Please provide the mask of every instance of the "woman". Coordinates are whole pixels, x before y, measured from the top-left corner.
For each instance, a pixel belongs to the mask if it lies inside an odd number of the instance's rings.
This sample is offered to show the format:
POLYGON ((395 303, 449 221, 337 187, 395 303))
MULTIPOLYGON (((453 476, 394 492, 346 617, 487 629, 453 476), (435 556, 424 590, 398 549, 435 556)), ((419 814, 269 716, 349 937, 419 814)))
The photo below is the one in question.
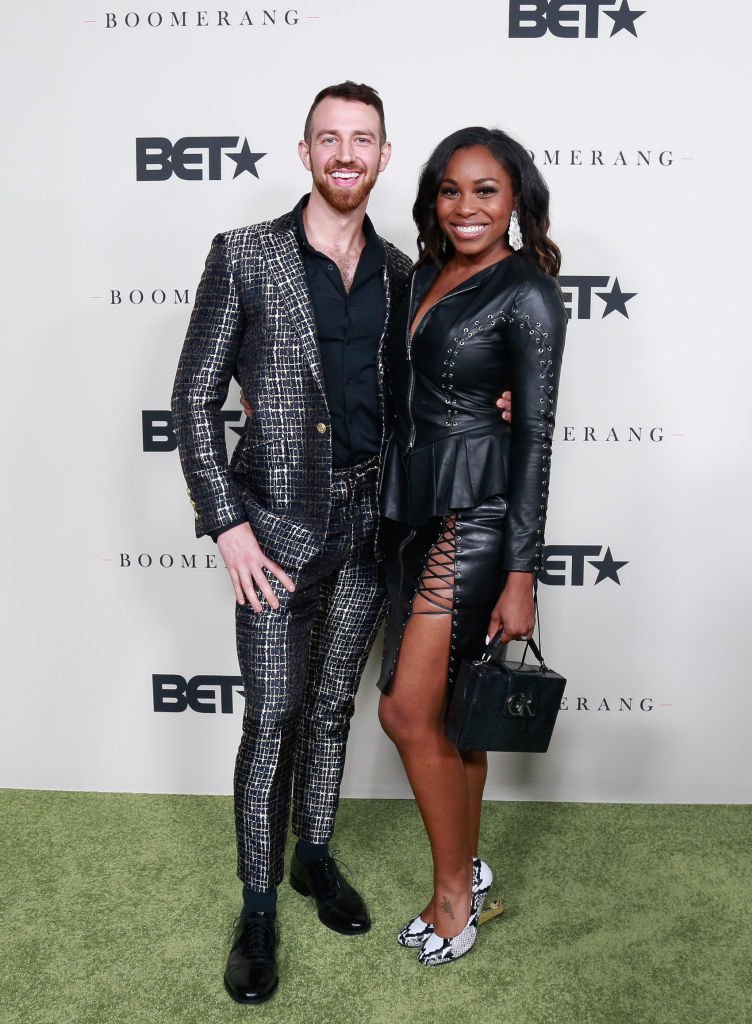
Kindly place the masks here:
POLYGON ((449 962, 468 952, 475 940, 479 914, 492 879, 491 870, 477 858, 481 803, 487 768, 485 752, 459 752, 445 736, 442 716, 461 659, 480 657, 487 637, 501 632, 503 641, 528 638, 534 626, 533 580, 541 561, 557 386, 567 320, 557 282, 561 253, 548 236, 548 189, 527 152, 502 131, 468 127, 441 141, 422 171, 413 213, 419 232, 419 257, 407 295, 386 342, 394 420, 383 469, 381 494, 390 607, 381 677, 380 721, 400 753, 430 841, 434 868, 434 893, 426 908, 403 928, 397 939, 407 947, 420 947, 419 961, 427 967, 449 962), (499 419, 494 400, 505 389, 513 391, 512 425, 499 419))

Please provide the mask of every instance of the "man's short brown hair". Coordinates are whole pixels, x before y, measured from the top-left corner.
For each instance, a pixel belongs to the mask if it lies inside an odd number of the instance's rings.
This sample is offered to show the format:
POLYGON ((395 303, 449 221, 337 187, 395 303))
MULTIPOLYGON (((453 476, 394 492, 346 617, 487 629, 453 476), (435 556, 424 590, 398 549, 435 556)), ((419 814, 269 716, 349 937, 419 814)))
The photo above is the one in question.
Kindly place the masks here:
POLYGON ((323 89, 316 95, 306 118, 304 129, 304 140, 310 147, 312 140, 312 120, 315 109, 324 99, 331 98, 342 99, 354 102, 360 102, 373 107, 378 112, 380 123, 380 147, 386 143, 386 130, 383 103, 376 90, 365 84, 359 84, 348 80, 340 84, 330 86, 323 89))

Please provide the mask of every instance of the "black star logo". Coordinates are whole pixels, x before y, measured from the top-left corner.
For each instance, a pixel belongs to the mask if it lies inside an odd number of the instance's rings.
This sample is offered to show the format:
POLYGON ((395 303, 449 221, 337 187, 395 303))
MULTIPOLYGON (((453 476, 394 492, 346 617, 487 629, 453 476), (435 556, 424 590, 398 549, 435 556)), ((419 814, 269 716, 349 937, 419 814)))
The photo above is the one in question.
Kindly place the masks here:
POLYGON ((614 561, 609 546, 605 554, 601 560, 589 560, 589 563, 598 570, 598 575, 595 581, 595 585, 606 579, 610 579, 620 585, 620 581, 618 577, 618 571, 629 563, 626 561, 614 561))
POLYGON ((236 154, 228 153, 227 155, 236 162, 236 168, 233 177, 233 179, 246 170, 258 179, 259 175, 256 167, 256 163, 267 154, 265 153, 252 153, 246 138, 240 151, 236 154))
POLYGON ((614 24, 611 32, 611 36, 624 29, 625 29, 637 38, 634 22, 646 12, 644 11, 634 11, 630 10, 627 0, 622 0, 619 10, 614 12, 604 12, 613 20, 614 24))
POLYGON ((602 316, 603 319, 612 312, 617 311, 622 314, 625 318, 630 318, 626 307, 626 303, 638 294, 622 292, 617 278, 615 278, 614 283, 610 291, 606 292, 596 292, 596 295, 604 300, 605 306, 602 316))

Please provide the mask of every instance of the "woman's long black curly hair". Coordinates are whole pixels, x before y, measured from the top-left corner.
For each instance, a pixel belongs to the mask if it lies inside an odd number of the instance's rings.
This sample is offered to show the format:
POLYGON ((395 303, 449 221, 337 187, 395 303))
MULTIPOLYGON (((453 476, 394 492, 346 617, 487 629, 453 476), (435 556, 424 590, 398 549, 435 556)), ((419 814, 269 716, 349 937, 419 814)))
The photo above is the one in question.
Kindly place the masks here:
POLYGON ((412 215, 418 229, 419 264, 430 261, 441 267, 447 263, 454 253, 454 247, 441 230, 436 213, 436 204, 440 185, 444 178, 449 160, 458 149, 476 146, 484 146, 509 174, 517 200, 517 209, 523 241, 522 252, 532 258, 547 274, 557 277, 561 263, 561 251, 548 235, 550 225, 548 187, 529 154, 518 142, 499 129, 468 127, 455 132, 439 143, 422 169, 412 215))

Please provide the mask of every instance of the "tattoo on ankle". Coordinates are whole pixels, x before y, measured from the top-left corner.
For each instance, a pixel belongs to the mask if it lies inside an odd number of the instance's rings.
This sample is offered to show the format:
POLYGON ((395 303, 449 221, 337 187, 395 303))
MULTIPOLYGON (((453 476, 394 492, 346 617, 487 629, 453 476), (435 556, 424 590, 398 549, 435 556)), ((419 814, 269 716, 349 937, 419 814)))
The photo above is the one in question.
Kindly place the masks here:
POLYGON ((454 921, 454 913, 451 902, 445 897, 441 901, 441 906, 445 913, 454 921))

